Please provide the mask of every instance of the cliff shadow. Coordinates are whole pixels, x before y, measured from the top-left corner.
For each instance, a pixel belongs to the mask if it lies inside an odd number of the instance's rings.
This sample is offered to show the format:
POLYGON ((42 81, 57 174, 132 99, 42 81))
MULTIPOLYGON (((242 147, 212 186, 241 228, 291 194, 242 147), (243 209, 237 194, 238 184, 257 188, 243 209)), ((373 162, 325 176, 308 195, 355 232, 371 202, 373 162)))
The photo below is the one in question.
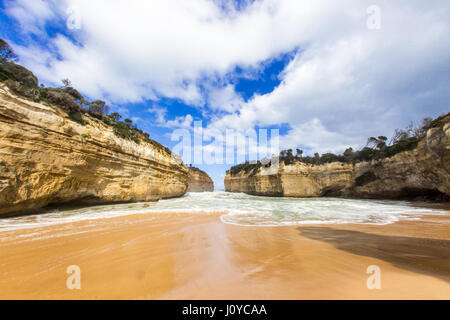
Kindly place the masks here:
POLYGON ((445 240, 379 235, 347 230, 340 230, 327 227, 301 227, 296 229, 302 234, 300 235, 310 239, 325 242, 332 245, 336 248, 353 254, 375 258, 388 262, 400 268, 407 270, 436 277, 444 280, 450 283, 450 240, 445 240))

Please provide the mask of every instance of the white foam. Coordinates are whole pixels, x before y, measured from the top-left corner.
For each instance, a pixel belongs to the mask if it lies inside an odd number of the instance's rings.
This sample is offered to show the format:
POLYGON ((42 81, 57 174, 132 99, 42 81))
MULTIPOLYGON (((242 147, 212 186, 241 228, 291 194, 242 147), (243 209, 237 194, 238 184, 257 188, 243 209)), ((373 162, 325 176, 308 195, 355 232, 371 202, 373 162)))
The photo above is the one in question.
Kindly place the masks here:
POLYGON ((357 200, 328 198, 302 199, 298 198, 279 198, 259 197, 242 194, 219 192, 210 192, 208 193, 190 193, 180 198, 164 200, 157 202, 101 206, 72 210, 57 210, 46 214, 23 217, 0 219, 0 232, 12 230, 34 228, 82 221, 117 217, 137 214, 174 212, 181 213, 206 213, 221 212, 226 213, 221 217, 222 223, 245 226, 278 226, 312 224, 341 224, 345 223, 368 224, 389 224, 401 220, 411 220, 427 214, 446 214, 445 211, 415 207, 404 201, 357 200))

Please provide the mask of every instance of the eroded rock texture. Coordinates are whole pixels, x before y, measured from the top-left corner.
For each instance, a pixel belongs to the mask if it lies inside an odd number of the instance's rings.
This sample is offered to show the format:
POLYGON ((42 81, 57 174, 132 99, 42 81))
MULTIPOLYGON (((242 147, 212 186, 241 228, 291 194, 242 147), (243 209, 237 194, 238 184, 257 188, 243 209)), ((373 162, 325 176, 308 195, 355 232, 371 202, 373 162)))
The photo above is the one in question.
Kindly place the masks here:
POLYGON ((69 119, 68 115, 59 108, 22 99, 12 94, 4 85, 0 85, 0 215, 15 213, 22 213, 48 205, 71 202, 92 204, 103 203, 146 201, 182 196, 186 192, 188 185, 188 169, 166 149, 158 145, 142 141, 138 144, 132 141, 119 138, 114 134, 113 129, 96 119, 83 115, 84 126, 69 119))
POLYGON ((279 170, 274 172, 269 169, 262 168, 256 173, 242 171, 234 175, 228 172, 225 181, 226 192, 242 192, 255 195, 273 196, 306 197, 336 196, 341 197, 398 199, 402 198, 440 200, 448 201, 450 194, 449 166, 450 162, 450 113, 438 120, 438 125, 428 130, 426 137, 420 141, 418 147, 411 151, 406 151, 389 158, 353 164, 341 163, 333 163, 321 165, 314 165, 299 163, 288 165, 281 164, 279 170))
POLYGON ((210 192, 214 191, 214 185, 213 181, 209 176, 208 174, 203 171, 196 168, 191 167, 190 169, 189 167, 189 173, 188 192, 210 192))

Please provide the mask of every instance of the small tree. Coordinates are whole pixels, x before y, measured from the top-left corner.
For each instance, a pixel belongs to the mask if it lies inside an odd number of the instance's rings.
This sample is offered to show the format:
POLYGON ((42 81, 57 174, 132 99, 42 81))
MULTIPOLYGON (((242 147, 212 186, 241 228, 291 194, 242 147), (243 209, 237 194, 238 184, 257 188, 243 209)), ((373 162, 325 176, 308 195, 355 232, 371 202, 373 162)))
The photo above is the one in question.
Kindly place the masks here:
POLYGON ((348 162, 354 161, 353 160, 355 156, 355 152, 354 154, 353 148, 349 147, 351 148, 346 149, 343 155, 348 162))
POLYGON ((101 100, 97 100, 90 103, 90 109, 89 107, 90 112, 96 115, 98 115, 103 116, 107 114, 109 110, 109 106, 106 105, 106 102, 105 102, 101 100))
POLYGON ((414 139, 420 140, 424 138, 432 122, 432 118, 424 118, 420 124, 416 125, 412 122, 404 129, 396 129, 394 134, 391 140, 391 145, 395 145, 403 141, 405 141, 411 138, 416 138, 414 139))
POLYGON ((420 124, 413 128, 413 133, 414 137, 420 140, 421 139, 425 137, 430 126, 432 122, 432 119, 430 118, 424 118, 420 124))
POLYGON ((130 129, 132 127, 133 121, 132 120, 127 118, 127 119, 124 120, 124 121, 128 126, 130 129))
POLYGON ((332 153, 326 153, 322 155, 321 160, 322 163, 329 163, 338 162, 340 157, 332 153))
POLYGON ((396 129, 394 134, 391 140, 391 144, 396 144, 401 141, 410 138, 410 134, 407 130, 397 129, 396 129))
POLYGON ((379 136, 378 138, 372 137, 368 139, 367 146, 372 145, 374 145, 376 149, 381 150, 383 150, 387 146, 386 142, 387 143, 388 138, 384 136, 379 136))
POLYGON ((110 116, 111 117, 116 121, 119 121, 122 117, 119 113, 115 112, 113 113, 111 113, 110 116))
POLYGON ((0 62, 17 61, 18 59, 17 55, 15 54, 13 50, 8 43, 4 40, 0 38, 0 62))
POLYGON ((321 160, 321 158, 319 153, 315 153, 314 156, 314 163, 316 164, 320 164, 321 160))
POLYGON ((61 80, 62 83, 64 88, 72 87, 72 85, 71 81, 67 78, 61 80))

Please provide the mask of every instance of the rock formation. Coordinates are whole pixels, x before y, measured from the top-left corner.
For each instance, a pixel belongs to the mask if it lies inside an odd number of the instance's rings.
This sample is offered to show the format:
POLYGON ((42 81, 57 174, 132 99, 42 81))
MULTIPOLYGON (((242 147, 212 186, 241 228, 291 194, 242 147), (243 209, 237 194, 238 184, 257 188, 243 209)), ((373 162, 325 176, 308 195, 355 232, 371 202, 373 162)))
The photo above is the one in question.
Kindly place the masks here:
POLYGON ((257 172, 247 172, 243 170, 232 175, 229 170, 225 179, 226 192, 242 192, 254 195, 298 197, 315 197, 330 196, 364 198, 379 198, 390 199, 413 198, 440 200, 447 201, 450 197, 450 178, 449 174, 450 156, 450 113, 435 121, 435 126, 428 130, 425 138, 421 140, 414 150, 402 152, 388 158, 373 160, 369 162, 349 163, 338 162, 320 165, 315 165, 298 162, 288 165, 281 163, 278 170, 272 172, 270 168, 259 168, 257 172))
POLYGON ((150 140, 136 142, 118 137, 110 126, 88 114, 82 114, 83 125, 73 120, 61 108, 48 104, 34 102, 21 98, 14 94, 4 85, 0 83, 0 216, 10 214, 20 214, 52 204, 58 204, 71 202, 87 204, 146 201, 182 196, 188 188, 188 170, 179 159, 168 150, 157 143, 150 140))
POLYGON ((193 167, 189 168, 189 173, 188 192, 213 192, 214 190, 214 185, 213 181, 208 175, 208 174, 201 170, 197 168, 193 167))

